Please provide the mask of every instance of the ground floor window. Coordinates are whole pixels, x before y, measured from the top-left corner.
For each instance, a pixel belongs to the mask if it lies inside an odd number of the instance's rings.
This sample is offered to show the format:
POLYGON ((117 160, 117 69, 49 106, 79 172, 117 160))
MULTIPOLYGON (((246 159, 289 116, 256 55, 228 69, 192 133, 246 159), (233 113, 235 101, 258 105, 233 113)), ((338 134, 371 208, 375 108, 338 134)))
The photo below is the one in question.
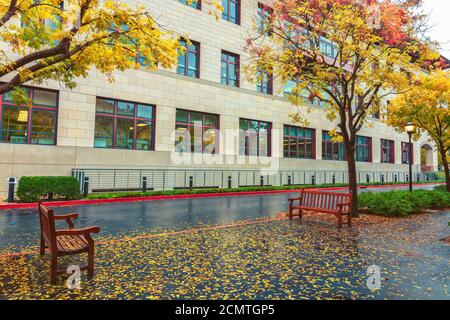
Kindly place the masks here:
MULTIPOLYGON (((402 164, 409 164, 410 160, 410 144, 406 142, 402 142, 401 144, 402 156, 402 164)), ((412 154, 413 161, 411 162, 414 162, 414 154, 412 154)), ((412 146, 413 148, 413 144, 411 144, 412 146)))
POLYGON ((176 109, 176 123, 175 130, 176 128, 175 141, 175 151, 180 152, 193 152, 197 153, 218 154, 219 125, 219 115, 176 109))
POLYGON ((0 96, 0 141, 6 143, 30 144, 47 145, 56 145, 56 135, 58 107, 58 92, 56 91, 24 87, 27 96, 28 96, 27 102, 21 105, 15 104, 13 101, 12 93, 8 92, 0 96))
POLYGON ((394 145, 395 145, 394 141, 390 140, 381 139, 381 162, 384 163, 395 163, 395 154, 394 145))
POLYGON ((96 113, 95 130, 94 147, 99 148, 134 149, 138 150, 154 150, 154 134, 155 112, 155 106, 126 101, 101 98, 97 98, 96 103, 96 113))
POLYGON ((369 137, 360 136, 356 136, 355 155, 355 160, 361 162, 371 162, 372 160, 372 139, 369 137))
POLYGON ((245 156, 252 156, 271 157, 271 123, 256 120, 244 119, 240 119, 239 146, 239 154, 245 156))
POLYGON ((284 126, 284 134, 283 141, 284 157, 290 158, 313 159, 315 158, 315 130, 313 129, 304 128, 293 126, 284 126))
POLYGON ((345 147, 343 142, 333 142, 330 136, 328 131, 322 131, 322 159, 324 160, 328 160, 343 161, 346 159, 345 154, 345 147))

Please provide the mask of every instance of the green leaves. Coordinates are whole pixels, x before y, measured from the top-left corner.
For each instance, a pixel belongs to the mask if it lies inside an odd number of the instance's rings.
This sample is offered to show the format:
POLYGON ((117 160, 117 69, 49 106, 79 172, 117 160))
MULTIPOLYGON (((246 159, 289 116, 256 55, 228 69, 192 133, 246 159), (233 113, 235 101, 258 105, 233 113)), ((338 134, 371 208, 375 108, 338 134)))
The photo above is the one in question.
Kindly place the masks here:
POLYGON ((79 184, 75 177, 57 176, 52 177, 50 176, 25 176, 20 178, 17 192, 17 196, 24 202, 34 202, 44 197, 61 197, 67 199, 77 199, 81 197, 79 184))

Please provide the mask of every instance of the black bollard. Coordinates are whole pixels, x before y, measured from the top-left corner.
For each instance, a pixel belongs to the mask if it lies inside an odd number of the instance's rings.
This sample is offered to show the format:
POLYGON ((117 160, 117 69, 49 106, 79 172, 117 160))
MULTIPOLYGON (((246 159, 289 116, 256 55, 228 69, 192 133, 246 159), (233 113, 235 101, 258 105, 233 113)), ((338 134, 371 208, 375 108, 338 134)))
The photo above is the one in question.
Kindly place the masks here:
POLYGON ((89 177, 84 177, 83 192, 83 193, 85 197, 88 195, 89 191, 89 177))
POLYGON ((292 184, 292 178, 289 174, 288 179, 288 186, 291 186, 292 184))
POLYGON ((193 188, 193 180, 194 180, 193 176, 190 176, 189 179, 189 190, 192 190, 193 188))
POLYGON ((394 181, 397 183, 398 182, 398 178, 397 173, 394 177, 394 181))
POLYGON ((147 177, 142 177, 142 190, 144 193, 147 192, 147 177))
POLYGON ((385 182, 385 178, 384 174, 381 174, 381 183, 384 183, 385 182))
POLYGON ((8 180, 8 197, 7 201, 10 203, 14 202, 14 198, 15 190, 16 179, 14 177, 10 177, 8 180))
POLYGON ((260 185, 263 186, 264 186, 264 176, 260 176, 260 185))
POLYGON ((366 176, 366 183, 370 183, 370 176, 368 173, 366 176))
POLYGON ((232 177, 230 176, 228 176, 228 189, 231 189, 232 187, 232 177))
POLYGON ((332 179, 332 184, 335 185, 336 183, 336 178, 335 174, 333 174, 332 179))
POLYGON ((314 185, 315 185, 315 175, 312 175, 311 180, 311 184, 314 185))

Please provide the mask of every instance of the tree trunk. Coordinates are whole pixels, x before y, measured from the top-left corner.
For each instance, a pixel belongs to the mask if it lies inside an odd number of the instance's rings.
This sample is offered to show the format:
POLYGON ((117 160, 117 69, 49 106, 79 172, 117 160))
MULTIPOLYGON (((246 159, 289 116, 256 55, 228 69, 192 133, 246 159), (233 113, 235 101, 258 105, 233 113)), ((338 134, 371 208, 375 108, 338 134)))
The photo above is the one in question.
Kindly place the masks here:
POLYGON ((358 209, 357 176, 356 169, 356 164, 354 150, 355 149, 350 146, 346 146, 347 154, 348 175, 349 183, 349 192, 352 193, 352 217, 357 217, 359 216, 358 209))
POLYGON ((450 177, 449 164, 446 155, 445 149, 442 146, 441 148, 440 146, 439 151, 442 161, 444 167, 446 183, 446 188, 447 192, 450 192, 450 177))

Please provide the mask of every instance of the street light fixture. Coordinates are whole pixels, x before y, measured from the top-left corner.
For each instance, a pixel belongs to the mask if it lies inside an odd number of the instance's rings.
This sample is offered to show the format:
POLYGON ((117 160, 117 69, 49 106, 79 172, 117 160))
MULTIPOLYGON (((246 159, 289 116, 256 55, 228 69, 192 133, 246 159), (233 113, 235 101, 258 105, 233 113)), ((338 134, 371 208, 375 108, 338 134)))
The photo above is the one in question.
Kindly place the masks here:
POLYGON ((412 175, 413 155, 412 136, 412 135, 416 130, 416 126, 412 123, 410 122, 405 125, 405 131, 408 133, 409 139, 409 180, 408 178, 409 184, 409 190, 411 193, 413 189, 412 182, 412 175))

